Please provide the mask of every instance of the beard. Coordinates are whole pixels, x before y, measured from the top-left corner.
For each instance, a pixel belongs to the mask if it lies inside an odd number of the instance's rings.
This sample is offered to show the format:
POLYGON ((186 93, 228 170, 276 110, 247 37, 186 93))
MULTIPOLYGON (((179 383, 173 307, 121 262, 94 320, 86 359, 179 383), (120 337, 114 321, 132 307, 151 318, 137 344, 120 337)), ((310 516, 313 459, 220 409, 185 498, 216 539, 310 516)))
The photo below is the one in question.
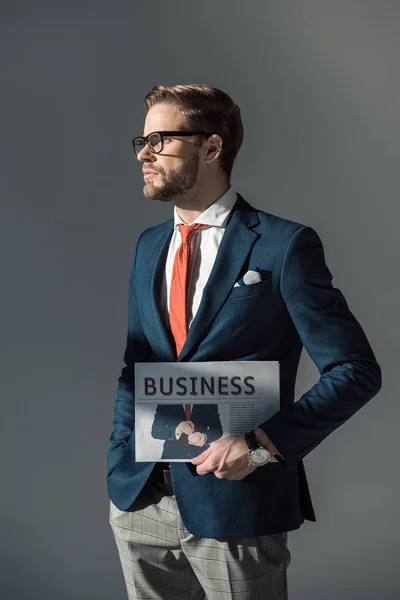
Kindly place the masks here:
POLYGON ((179 169, 173 169, 166 175, 161 171, 157 171, 158 175, 154 177, 160 181, 156 186, 152 180, 148 181, 143 188, 143 192, 146 197, 153 200, 159 200, 165 202, 177 201, 185 196, 187 192, 193 188, 197 179, 199 167, 199 155, 196 151, 190 160, 182 165, 179 169))

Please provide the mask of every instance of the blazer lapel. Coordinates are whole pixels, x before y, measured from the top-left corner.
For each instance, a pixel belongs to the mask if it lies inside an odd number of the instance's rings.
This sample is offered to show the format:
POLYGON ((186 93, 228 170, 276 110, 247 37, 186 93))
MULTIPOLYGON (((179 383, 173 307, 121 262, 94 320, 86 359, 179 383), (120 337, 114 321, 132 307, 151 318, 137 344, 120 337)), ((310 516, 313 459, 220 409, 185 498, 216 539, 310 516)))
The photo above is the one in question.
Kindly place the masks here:
POLYGON ((161 230, 152 247, 152 256, 154 259, 150 277, 150 306, 152 314, 150 321, 154 323, 155 330, 159 332, 159 336, 158 340, 163 347, 165 354, 165 362, 175 362, 176 358, 175 344, 169 327, 167 327, 160 311, 158 298, 161 282, 163 278, 163 272, 171 238, 173 233, 174 221, 171 219, 165 223, 165 227, 161 230))
POLYGON ((221 307, 235 282, 259 234, 252 230, 259 222, 256 210, 250 205, 238 193, 238 199, 232 211, 230 219, 218 250, 215 262, 209 278, 203 292, 199 308, 189 330, 188 335, 177 361, 183 361, 192 348, 205 333, 209 325, 221 307))

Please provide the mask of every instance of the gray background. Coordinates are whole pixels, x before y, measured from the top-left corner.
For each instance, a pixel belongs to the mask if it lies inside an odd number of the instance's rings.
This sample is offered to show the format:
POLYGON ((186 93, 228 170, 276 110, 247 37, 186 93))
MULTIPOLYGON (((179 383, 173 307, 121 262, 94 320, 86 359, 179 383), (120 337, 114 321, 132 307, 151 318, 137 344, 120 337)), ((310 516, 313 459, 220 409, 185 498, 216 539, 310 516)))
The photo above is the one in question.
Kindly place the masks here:
MULTIPOLYGON (((1 390, 2 408, 2 599, 79 600, 126 599, 119 561, 109 525, 105 475, 117 382, 123 362, 127 321, 127 287, 132 253, 141 230, 172 217, 172 206, 150 201, 143 196, 141 171, 131 151, 131 136, 143 134, 144 96, 154 85, 201 82, 224 89, 241 106, 246 137, 233 172, 232 184, 253 206, 313 226, 323 239, 328 266, 370 341, 383 370, 383 391, 304 460, 318 519, 289 534, 292 563, 288 570, 290 600, 391 600, 398 597, 399 498, 398 437, 399 301, 398 246, 400 129, 399 124, 399 3, 392 1, 172 1, 37 1, 2 2, 0 30, 1 89, 1 193, 3 212, 0 232, 2 265, 1 390)), ((317 381, 317 370, 306 353, 302 355, 296 397, 317 381)))

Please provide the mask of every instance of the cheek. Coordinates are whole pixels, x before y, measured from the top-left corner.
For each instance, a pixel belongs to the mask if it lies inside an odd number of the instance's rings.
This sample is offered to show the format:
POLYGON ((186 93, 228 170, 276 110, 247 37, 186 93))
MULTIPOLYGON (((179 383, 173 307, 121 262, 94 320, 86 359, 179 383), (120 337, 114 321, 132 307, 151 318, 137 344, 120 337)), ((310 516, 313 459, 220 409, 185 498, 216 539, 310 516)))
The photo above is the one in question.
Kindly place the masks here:
POLYGON ((162 167, 161 177, 168 178, 172 176, 178 176, 184 172, 185 163, 181 160, 170 157, 172 158, 163 161, 162 167))
POLYGON ((176 169, 178 165, 177 165, 175 160, 171 157, 162 157, 162 159, 158 161, 157 165, 155 167, 159 172, 159 174, 163 177, 168 176, 170 172, 176 169))

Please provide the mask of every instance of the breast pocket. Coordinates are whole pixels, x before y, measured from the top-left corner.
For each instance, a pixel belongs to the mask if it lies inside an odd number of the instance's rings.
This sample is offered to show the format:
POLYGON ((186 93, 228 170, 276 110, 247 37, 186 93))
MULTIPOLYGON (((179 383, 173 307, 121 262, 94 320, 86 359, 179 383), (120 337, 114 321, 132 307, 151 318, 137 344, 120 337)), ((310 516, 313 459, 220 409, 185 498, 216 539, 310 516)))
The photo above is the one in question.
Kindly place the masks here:
POLYGON ((272 294, 272 282, 269 278, 261 281, 254 284, 236 287, 233 287, 230 293, 227 298, 227 300, 243 298, 247 298, 260 295, 264 295, 267 296, 272 294))

